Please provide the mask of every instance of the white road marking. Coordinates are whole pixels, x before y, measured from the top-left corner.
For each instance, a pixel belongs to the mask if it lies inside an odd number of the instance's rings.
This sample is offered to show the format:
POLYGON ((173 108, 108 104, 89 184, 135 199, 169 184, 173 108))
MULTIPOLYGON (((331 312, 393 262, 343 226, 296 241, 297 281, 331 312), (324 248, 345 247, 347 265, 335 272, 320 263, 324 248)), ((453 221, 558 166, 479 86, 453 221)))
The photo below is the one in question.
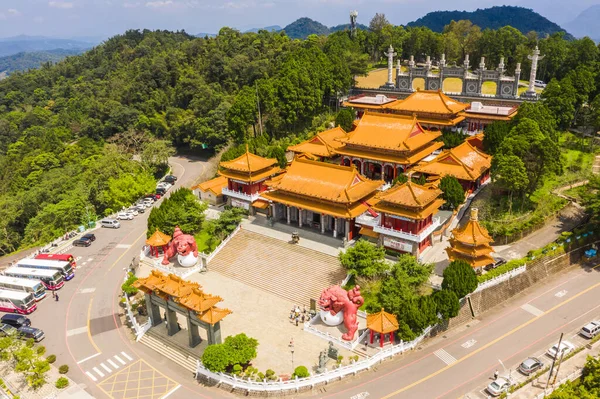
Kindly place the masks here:
POLYGON ((559 298, 565 296, 567 294, 567 290, 562 290, 558 292, 554 295, 559 298))
POLYGON ((77 262, 83 258, 81 256, 77 256, 75 259, 75 262, 77 262))
POLYGON ((467 341, 461 345, 463 348, 467 349, 471 347, 476 344, 477 341, 473 339, 472 339, 468 341, 467 341))
POLYGON ((159 399, 164 399, 171 395, 173 393, 181 387, 181 385, 178 385, 166 394, 159 399))
POLYGON ((443 349, 440 349, 434 352, 435 357, 436 356, 441 360, 448 365, 449 365, 456 362, 458 360, 455 358, 443 349))
POLYGON ((122 355, 130 361, 134 360, 132 359, 134 358, 132 358, 127 354, 125 352, 121 352, 122 355))
POLYGON ((93 258, 91 257, 87 259, 87 262, 89 262, 93 260, 93 258))
POLYGON ((116 369, 120 368, 119 367, 118 365, 111 360, 109 359, 107 359, 107 362, 116 369))
POLYGON ((69 330, 66 333, 67 337, 79 334, 86 333, 88 330, 87 326, 83 327, 82 327, 69 330))
POLYGON ((96 288, 83 288, 85 289, 80 289, 79 292, 81 294, 91 293, 95 292, 96 288))
POLYGON ((362 399, 367 397, 370 396, 369 392, 362 392, 360 393, 355 395, 350 398, 351 399, 362 399))
POLYGON ((115 246, 115 248, 122 249, 129 249, 131 246, 131 244, 119 244, 115 246))
POLYGON ((89 372, 85 372, 88 377, 94 381, 97 381, 96 377, 94 376, 89 372))
POLYGON ((535 316, 540 316, 544 314, 545 312, 527 303, 521 306, 522 309, 530 313, 535 316))
POLYGON ((96 367, 94 367, 93 370, 94 371, 101 377, 99 378, 103 378, 105 376, 104 373, 103 373, 96 367))
POLYGON ((100 353, 97 353, 81 360, 76 363, 79 364, 80 364, 95 357, 100 355, 102 353, 98 352, 100 353))
POLYGON ((113 371, 103 363, 102 363, 99 365, 109 373, 110 373, 113 371))
POLYGON ((121 359, 118 355, 116 355, 112 356, 122 364, 124 365, 127 363, 121 359))

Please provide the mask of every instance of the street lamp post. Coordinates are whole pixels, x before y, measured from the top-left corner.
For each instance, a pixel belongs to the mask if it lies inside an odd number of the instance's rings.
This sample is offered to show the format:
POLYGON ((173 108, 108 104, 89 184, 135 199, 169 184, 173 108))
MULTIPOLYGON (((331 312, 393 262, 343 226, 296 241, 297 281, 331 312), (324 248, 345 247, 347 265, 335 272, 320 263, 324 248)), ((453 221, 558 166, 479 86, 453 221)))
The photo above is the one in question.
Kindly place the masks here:
POLYGON ((294 369, 294 346, 293 341, 290 345, 291 355, 292 365, 292 369, 294 369))

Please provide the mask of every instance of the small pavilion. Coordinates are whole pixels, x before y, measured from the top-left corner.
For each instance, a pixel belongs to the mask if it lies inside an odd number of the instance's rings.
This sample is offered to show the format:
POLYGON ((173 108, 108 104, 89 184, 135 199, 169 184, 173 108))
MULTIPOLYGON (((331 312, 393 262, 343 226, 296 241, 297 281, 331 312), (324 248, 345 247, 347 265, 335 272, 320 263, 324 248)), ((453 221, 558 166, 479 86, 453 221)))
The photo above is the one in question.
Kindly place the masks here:
POLYGON ((304 154, 310 154, 317 160, 324 161, 322 160, 334 158, 338 156, 336 150, 344 145, 337 140, 347 137, 347 133, 339 126, 316 134, 310 139, 295 145, 289 146, 287 150, 293 152, 297 155, 304 154))
POLYGON ((389 334, 389 342, 394 345, 394 332, 399 329, 399 324, 395 315, 385 312, 383 307, 380 312, 373 314, 367 314, 367 327, 370 331, 370 344, 373 344, 375 333, 379 334, 380 347, 383 347, 386 335, 389 334))
POLYGON ((146 244, 150 247, 150 255, 153 256, 158 257, 160 256, 159 252, 159 248, 161 248, 164 254, 167 245, 171 240, 171 236, 168 235, 161 232, 156 227, 156 231, 146 240, 146 244))
POLYGON ((144 292, 147 311, 150 318, 152 327, 162 324, 161 308, 165 309, 168 335, 171 336, 179 332, 179 326, 177 322, 177 313, 186 317, 189 342, 189 346, 193 348, 201 342, 198 327, 205 329, 207 333, 209 345, 221 343, 221 336, 220 321, 232 312, 228 309, 222 309, 214 306, 222 301, 221 297, 213 296, 202 291, 201 286, 197 283, 183 280, 174 274, 165 275, 154 269, 148 277, 138 279, 133 285, 144 292))
POLYGON ((446 250, 451 261, 458 260, 462 260, 466 262, 476 269, 492 264, 496 261, 491 255, 493 249, 490 244, 493 240, 486 229, 479 224, 478 219, 478 208, 472 208, 471 211, 470 219, 462 228, 458 228, 452 231, 452 237, 449 241, 451 245, 446 250))
POLYGON ((407 97, 406 99, 386 104, 382 107, 389 112, 402 115, 415 115, 423 126, 440 129, 446 127, 452 127, 456 126, 465 120, 464 111, 469 105, 468 104, 459 102, 445 95, 441 90, 435 91, 418 90, 407 97))

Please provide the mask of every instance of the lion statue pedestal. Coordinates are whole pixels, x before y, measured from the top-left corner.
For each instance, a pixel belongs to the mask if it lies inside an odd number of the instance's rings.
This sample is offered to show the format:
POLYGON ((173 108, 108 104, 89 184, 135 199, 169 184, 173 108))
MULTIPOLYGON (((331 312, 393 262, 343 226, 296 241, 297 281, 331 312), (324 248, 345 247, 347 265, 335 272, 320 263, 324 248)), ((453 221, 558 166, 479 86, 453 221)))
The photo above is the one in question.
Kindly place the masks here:
POLYGON ((198 260, 198 253, 196 241, 193 236, 183 233, 180 228, 176 226, 173 233, 173 240, 168 244, 164 253, 164 257, 161 263, 164 265, 170 264, 169 259, 177 255, 179 265, 183 267, 191 267, 197 264, 198 260))
POLYGON ((341 338, 347 341, 352 341, 358 328, 357 312, 359 308, 364 302, 360 292, 360 286, 356 285, 352 290, 347 291, 339 286, 332 286, 324 290, 321 294, 319 301, 319 305, 321 309, 320 315, 323 322, 330 326, 335 326, 341 324, 340 318, 348 331, 341 338))

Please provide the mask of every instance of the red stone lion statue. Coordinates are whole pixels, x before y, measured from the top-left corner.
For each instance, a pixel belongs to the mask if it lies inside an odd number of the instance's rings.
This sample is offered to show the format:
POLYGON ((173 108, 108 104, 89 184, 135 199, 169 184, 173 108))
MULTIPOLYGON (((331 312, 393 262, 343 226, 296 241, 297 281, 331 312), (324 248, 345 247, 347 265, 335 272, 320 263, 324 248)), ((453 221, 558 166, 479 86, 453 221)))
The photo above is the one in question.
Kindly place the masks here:
POLYGON ((335 315, 343 310, 344 322, 344 326, 348 329, 346 333, 342 335, 342 339, 349 341, 353 340, 355 334, 358 329, 357 311, 364 302, 360 292, 360 286, 356 285, 352 290, 347 291, 339 286, 332 286, 322 291, 319 301, 319 305, 322 310, 329 311, 331 315, 335 315))
POLYGON ((178 254, 184 256, 186 256, 193 252, 193 255, 197 258, 198 254, 197 244, 193 236, 188 234, 184 234, 177 225, 174 230, 173 237, 172 241, 168 245, 164 254, 164 257, 162 261, 163 265, 169 265, 169 259, 173 257, 178 254))

